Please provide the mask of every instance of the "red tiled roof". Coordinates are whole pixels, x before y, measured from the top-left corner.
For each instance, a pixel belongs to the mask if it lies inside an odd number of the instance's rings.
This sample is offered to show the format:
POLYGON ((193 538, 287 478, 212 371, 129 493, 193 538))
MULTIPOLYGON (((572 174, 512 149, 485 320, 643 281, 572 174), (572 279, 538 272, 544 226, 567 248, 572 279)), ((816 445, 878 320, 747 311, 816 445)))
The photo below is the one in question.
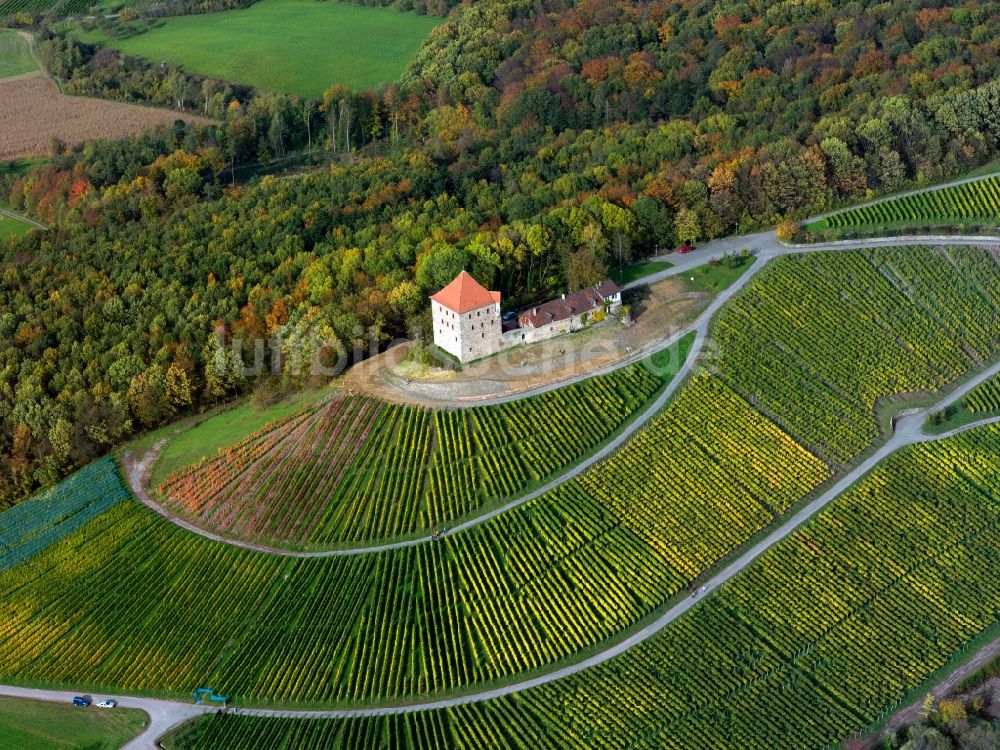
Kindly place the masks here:
POLYGON ((457 275, 455 279, 430 298, 452 311, 460 314, 481 308, 501 301, 501 294, 497 291, 489 291, 473 278, 470 274, 463 270, 457 275))
POLYGON ((560 298, 544 303, 521 314, 518 319, 523 327, 537 328, 591 311, 602 307, 606 299, 620 292, 619 287, 612 280, 607 280, 592 287, 569 293, 560 298))

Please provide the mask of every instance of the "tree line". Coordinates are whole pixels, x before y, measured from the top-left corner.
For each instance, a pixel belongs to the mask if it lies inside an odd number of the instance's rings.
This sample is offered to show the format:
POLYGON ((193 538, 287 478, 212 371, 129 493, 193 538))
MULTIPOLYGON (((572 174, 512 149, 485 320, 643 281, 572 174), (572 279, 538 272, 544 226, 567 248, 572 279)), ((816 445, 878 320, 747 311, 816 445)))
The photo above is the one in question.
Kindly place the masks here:
POLYGON ((135 433, 253 388, 225 343, 245 341, 244 360, 252 360, 256 338, 280 364, 277 379, 295 383, 313 375, 294 353, 303 342, 336 340, 361 357, 419 325, 429 330, 426 297, 464 267, 517 305, 588 284, 650 250, 757 228, 906 185, 948 177, 995 156, 998 144, 997 13, 982 7, 929 7, 911 2, 777 5, 698 3, 562 3, 504 0, 456 6, 445 25, 431 35, 397 86, 359 93, 333 85, 319 101, 257 92, 126 59, 53 34, 39 47, 46 63, 72 91, 159 103, 199 112, 216 121, 207 128, 178 124, 116 143, 95 141, 28 172, 0 175, 0 187, 13 205, 56 225, 53 230, 4 244, 0 258, 0 504, 14 502, 135 433), (346 158, 303 177, 233 183, 233 166, 309 148, 335 151, 346 158))

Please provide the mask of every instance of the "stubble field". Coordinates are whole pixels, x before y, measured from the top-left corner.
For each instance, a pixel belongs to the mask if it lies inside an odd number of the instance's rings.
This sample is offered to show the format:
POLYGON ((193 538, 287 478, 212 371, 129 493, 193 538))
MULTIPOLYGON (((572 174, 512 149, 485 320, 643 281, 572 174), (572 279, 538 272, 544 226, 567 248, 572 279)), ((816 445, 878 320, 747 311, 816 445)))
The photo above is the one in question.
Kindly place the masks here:
POLYGON ((0 133, 4 134, 0 142, 0 161, 14 160, 47 153, 54 136, 71 146, 93 138, 117 139, 155 125, 168 125, 179 119, 195 122, 199 119, 168 111, 88 98, 64 96, 52 80, 44 76, 0 81, 0 133))

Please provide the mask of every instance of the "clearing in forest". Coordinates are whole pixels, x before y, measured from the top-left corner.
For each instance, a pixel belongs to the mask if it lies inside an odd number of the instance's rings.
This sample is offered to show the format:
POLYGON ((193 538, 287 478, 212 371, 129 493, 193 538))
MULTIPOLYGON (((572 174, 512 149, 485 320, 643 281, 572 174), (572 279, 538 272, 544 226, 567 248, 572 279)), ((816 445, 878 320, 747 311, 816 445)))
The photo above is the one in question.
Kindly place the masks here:
POLYGON ((426 37, 444 19, 348 3, 326 2, 318 3, 313 0, 263 0, 246 9, 169 18, 158 21, 153 29, 126 38, 110 39, 100 32, 80 34, 82 39, 103 43, 126 54, 180 66, 186 70, 222 80, 252 85, 262 89, 318 97, 333 84, 342 84, 359 91, 397 80, 426 37))

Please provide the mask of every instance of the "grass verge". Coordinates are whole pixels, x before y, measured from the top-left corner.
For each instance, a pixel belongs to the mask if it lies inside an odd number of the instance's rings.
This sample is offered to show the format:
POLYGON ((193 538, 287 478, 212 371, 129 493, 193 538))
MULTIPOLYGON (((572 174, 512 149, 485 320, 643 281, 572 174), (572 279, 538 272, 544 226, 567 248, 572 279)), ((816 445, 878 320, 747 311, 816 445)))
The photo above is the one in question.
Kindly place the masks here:
POLYGON ((668 269, 674 265, 668 260, 650 260, 626 266, 621 269, 616 269, 611 272, 611 277, 617 284, 626 284, 641 278, 668 269))
POLYGON ((138 734, 147 725, 148 717, 144 712, 136 709, 100 709, 93 707, 84 709, 68 705, 0 696, 0 749, 63 750, 116 750, 138 734))

